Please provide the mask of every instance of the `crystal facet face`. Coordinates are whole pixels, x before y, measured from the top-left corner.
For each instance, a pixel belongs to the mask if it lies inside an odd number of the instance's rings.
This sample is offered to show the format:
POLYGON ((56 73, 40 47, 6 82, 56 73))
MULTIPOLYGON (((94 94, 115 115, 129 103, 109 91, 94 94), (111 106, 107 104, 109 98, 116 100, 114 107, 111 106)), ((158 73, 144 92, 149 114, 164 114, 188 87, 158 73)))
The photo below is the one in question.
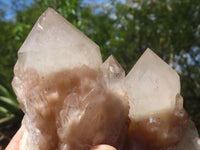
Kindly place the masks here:
POLYGON ((125 77, 125 72, 123 68, 121 66, 113 56, 110 56, 101 66, 100 68, 102 72, 103 80, 104 85, 108 88, 114 92, 119 95, 124 95, 125 93, 124 84, 123 84, 125 77))
POLYGON ((127 92, 129 96, 130 110, 130 117, 135 120, 139 119, 143 117, 144 118, 149 115, 154 115, 158 113, 165 113, 165 111, 173 111, 175 104, 175 98, 178 93, 180 93, 180 82, 178 74, 167 64, 162 60, 153 52, 149 49, 147 49, 134 66, 128 74, 125 80, 126 84, 127 92))
POLYGON ((26 69, 31 68, 35 69, 40 76, 44 76, 50 73, 55 72, 62 71, 63 69, 67 69, 83 65, 86 65, 93 69, 97 69, 102 62, 100 51, 98 46, 70 23, 52 9, 48 8, 40 17, 36 23, 21 47, 18 53, 18 61, 16 67, 22 74, 26 69))
POLYGON ((51 8, 48 8, 41 16, 38 20, 22 46, 18 53, 18 59, 14 71, 15 75, 12 84, 21 107, 25 114, 22 123, 25 129, 24 134, 20 143, 20 150, 88 150, 93 146, 100 144, 108 144, 113 146, 120 150, 200 150, 200 141, 195 126, 189 118, 183 107, 183 100, 180 94, 180 82, 179 77, 176 72, 152 51, 147 49, 125 78, 125 72, 115 58, 111 56, 103 63, 98 45, 93 42, 77 29, 51 8))

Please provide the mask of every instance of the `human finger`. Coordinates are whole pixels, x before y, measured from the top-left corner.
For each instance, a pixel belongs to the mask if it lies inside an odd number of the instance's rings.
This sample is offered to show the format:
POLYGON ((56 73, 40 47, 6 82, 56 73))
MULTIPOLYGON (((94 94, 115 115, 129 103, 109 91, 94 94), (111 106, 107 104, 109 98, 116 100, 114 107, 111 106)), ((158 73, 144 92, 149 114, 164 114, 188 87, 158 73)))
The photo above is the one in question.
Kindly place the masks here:
POLYGON ((104 144, 100 144, 102 145, 97 145, 91 148, 90 150, 118 150, 112 146, 104 144))
POLYGON ((23 127, 21 127, 14 136, 8 145, 5 150, 19 150, 19 146, 23 133, 24 129, 23 131, 23 127))

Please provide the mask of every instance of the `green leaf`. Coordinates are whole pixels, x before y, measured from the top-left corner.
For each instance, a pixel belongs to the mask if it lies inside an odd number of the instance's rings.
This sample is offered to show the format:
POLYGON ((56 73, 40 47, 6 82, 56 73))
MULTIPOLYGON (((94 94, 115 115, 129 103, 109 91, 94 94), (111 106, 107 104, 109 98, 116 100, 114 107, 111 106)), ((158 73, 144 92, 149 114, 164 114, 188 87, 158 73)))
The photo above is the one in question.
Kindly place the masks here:
POLYGON ((9 111, 3 107, 0 106, 0 119, 6 117, 9 113, 9 111))
POLYGON ((12 99, 6 97, 0 96, 0 105, 7 109, 8 111, 14 113, 14 114, 18 113, 19 109, 19 105, 15 103, 12 99))
POLYGON ((0 84, 0 95, 7 97, 12 98, 12 97, 6 88, 0 84))
POLYGON ((16 120, 14 115, 10 115, 1 119, 0 120, 0 128, 2 128, 12 123, 12 122, 16 122, 14 121, 16 120))

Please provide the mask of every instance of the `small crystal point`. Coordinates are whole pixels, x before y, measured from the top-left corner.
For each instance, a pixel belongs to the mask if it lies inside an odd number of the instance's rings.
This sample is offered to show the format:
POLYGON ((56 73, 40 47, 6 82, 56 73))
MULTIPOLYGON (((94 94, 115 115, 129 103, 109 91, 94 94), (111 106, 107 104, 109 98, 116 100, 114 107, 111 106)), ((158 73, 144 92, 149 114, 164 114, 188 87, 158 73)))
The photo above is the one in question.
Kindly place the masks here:
POLYGON ((113 83, 113 84, 119 81, 120 81, 125 78, 125 72, 124 70, 119 63, 114 57, 114 55, 113 57, 112 55, 108 57, 105 62, 101 65, 101 69, 103 73, 104 79, 105 77, 108 81, 113 83))
POLYGON ((108 57, 106 61, 102 64, 102 67, 106 69, 108 73, 109 72, 111 73, 110 75, 114 77, 112 78, 119 79, 123 79, 125 76, 125 72, 124 70, 119 63, 114 57, 114 55, 113 57, 112 55, 108 57))
POLYGON ((124 95, 124 91, 123 87, 124 89, 123 83, 125 76, 125 72, 124 70, 119 63, 114 57, 114 56, 110 55, 112 56, 109 56, 105 62, 101 65, 101 69, 103 78, 103 82, 107 87, 107 88, 111 90, 117 94, 122 95, 124 95))
POLYGON ((178 74, 166 63, 161 59, 151 50, 147 49, 134 66, 131 70, 126 77, 125 82, 127 91, 129 98, 130 110, 129 115, 131 119, 137 120, 144 117, 171 110, 173 110, 175 106, 175 100, 177 93, 180 93, 180 82, 178 74))
POLYGON ((102 63, 102 59, 98 45, 96 44, 87 37, 70 23, 66 20, 54 10, 49 7, 40 17, 36 23, 21 47, 18 53, 18 62, 16 66, 15 70, 23 72, 27 70, 27 68, 32 68, 36 70, 40 76, 44 76, 50 73, 60 71, 64 69, 70 69, 82 65, 86 65, 93 69, 97 69, 102 63))

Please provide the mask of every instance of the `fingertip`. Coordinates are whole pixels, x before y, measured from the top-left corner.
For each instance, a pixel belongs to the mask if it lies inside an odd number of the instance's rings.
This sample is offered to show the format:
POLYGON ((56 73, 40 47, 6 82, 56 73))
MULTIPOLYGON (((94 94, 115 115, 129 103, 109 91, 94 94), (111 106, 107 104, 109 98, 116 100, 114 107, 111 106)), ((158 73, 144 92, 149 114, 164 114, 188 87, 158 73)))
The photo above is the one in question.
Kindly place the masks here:
POLYGON ((118 150, 112 146, 105 144, 100 144, 102 145, 97 145, 91 148, 90 150, 118 150))
POLYGON ((19 145, 24 131, 24 127, 22 126, 17 132, 12 139, 8 145, 5 150, 19 150, 19 145))

